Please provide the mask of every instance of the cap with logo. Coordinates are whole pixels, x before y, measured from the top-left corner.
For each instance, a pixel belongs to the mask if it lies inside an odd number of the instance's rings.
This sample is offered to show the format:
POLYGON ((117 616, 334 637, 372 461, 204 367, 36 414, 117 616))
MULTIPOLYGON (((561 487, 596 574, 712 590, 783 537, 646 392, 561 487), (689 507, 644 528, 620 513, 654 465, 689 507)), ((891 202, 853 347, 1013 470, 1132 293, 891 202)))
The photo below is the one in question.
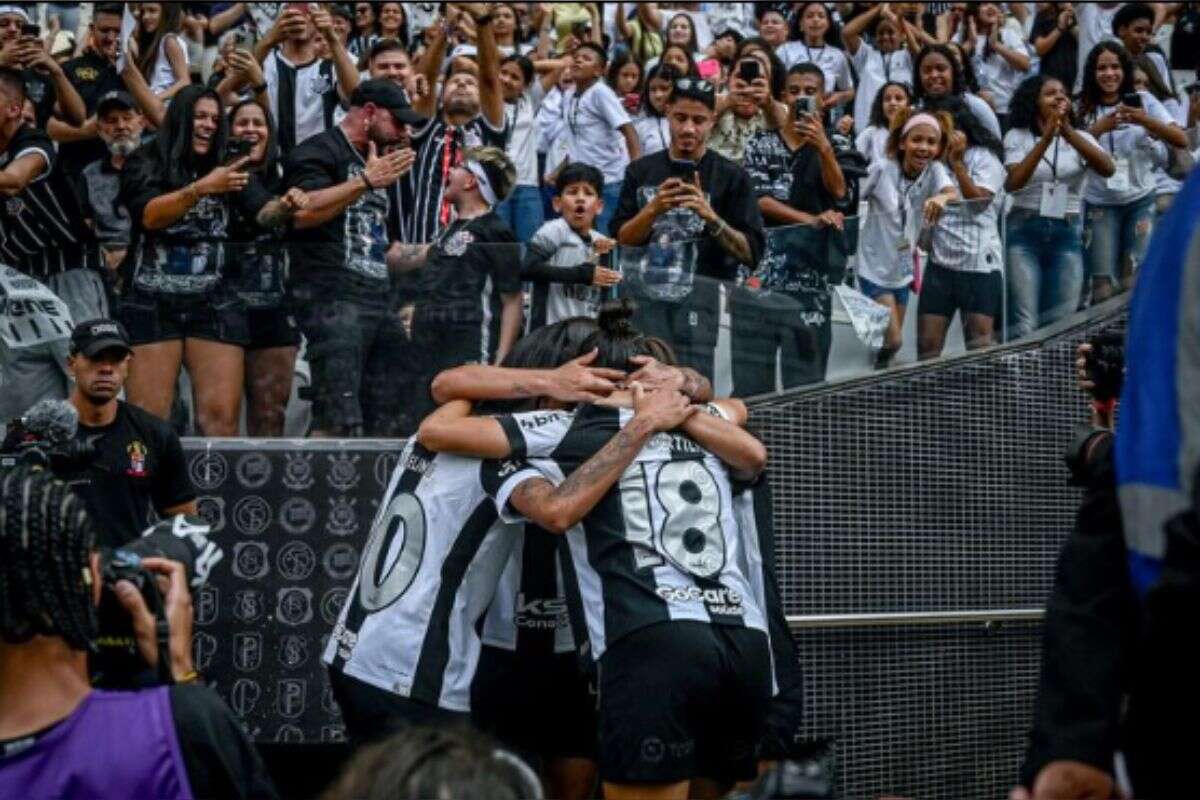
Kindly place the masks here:
POLYGON ((133 98, 128 92, 121 90, 114 90, 106 93, 100 98, 96 106, 96 114, 102 116, 112 109, 135 110, 137 106, 133 98))
POLYGON ((351 106, 361 107, 368 103, 389 110, 398 122, 411 125, 422 125, 428 121, 425 117, 416 112, 411 106, 404 90, 392 81, 384 79, 370 79, 361 82, 352 94, 350 101, 351 106))
POLYGON ((73 330, 70 341, 70 355, 81 354, 90 359, 106 349, 117 348, 132 352, 128 335, 121 323, 111 319, 94 319, 77 324, 73 330))

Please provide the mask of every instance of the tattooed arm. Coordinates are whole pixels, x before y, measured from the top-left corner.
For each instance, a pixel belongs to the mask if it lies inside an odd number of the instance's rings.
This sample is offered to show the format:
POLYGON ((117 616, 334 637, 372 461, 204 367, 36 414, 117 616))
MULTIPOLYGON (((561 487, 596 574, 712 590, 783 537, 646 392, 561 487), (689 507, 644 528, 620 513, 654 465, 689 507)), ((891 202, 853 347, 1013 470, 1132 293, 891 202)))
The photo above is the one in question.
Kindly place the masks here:
POLYGON ((609 395, 616 387, 614 382, 625 379, 625 373, 618 370, 589 367, 598 352, 594 350, 555 369, 516 369, 484 365, 467 365, 444 371, 436 376, 431 386, 433 399, 440 404, 456 399, 476 401, 485 400, 505 400, 547 397, 567 403, 592 401, 609 395))
POLYGON ((594 455, 576 469, 557 487, 543 479, 534 479, 523 482, 512 491, 509 501, 515 510, 550 533, 564 533, 586 516, 620 478, 653 434, 676 428, 692 417, 698 407, 690 405, 685 395, 672 391, 642 392, 639 386, 634 391, 635 414, 632 420, 620 430, 594 455))

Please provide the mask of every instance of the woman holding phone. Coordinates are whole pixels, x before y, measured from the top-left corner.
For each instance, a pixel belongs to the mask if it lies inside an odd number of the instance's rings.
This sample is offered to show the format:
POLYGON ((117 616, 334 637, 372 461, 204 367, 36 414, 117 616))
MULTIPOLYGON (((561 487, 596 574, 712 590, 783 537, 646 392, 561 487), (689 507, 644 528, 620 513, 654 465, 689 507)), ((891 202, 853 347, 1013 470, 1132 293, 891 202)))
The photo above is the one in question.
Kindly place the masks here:
POLYGON ((169 106, 156 139, 141 146, 129 158, 121 176, 120 203, 128 208, 132 223, 131 242, 125 268, 128 291, 122 303, 121 318, 128 330, 135 355, 126 386, 129 401, 165 419, 169 414, 181 365, 186 366, 193 383, 198 426, 204 436, 236 436, 243 389, 244 349, 249 340, 245 310, 227 276, 226 245, 233 213, 240 213, 265 229, 285 223, 305 202, 304 194, 293 192, 274 200, 259 179, 246 170, 250 155, 227 158, 228 133, 221 100, 213 90, 190 85, 179 92, 169 106))
POLYGON ((1166 146, 1187 147, 1187 137, 1160 102, 1149 93, 1135 91, 1133 65, 1123 45, 1108 40, 1093 47, 1085 63, 1078 110, 1083 123, 1114 161, 1114 174, 1104 179, 1092 176, 1086 184, 1083 240, 1086 270, 1091 277, 1092 300, 1099 303, 1112 295, 1118 286, 1127 287, 1148 246, 1153 227, 1156 185, 1152 161, 1165 155, 1161 150, 1166 146))

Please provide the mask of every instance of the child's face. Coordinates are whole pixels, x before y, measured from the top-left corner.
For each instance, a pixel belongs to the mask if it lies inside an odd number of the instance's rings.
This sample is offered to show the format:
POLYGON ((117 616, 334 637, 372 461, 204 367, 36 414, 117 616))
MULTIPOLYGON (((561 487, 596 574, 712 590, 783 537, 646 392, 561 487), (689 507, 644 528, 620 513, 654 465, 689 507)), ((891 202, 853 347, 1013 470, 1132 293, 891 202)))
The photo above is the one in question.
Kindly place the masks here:
POLYGON ((567 185, 561 193, 552 200, 555 211, 563 216, 575 231, 590 231, 595 219, 603 208, 603 202, 596 190, 589 182, 575 182, 567 185))
POLYGON ((898 110, 905 108, 909 105, 908 96, 902 88, 898 86, 888 86, 884 92, 882 108, 885 119, 890 121, 898 110))
POLYGON ((665 114, 665 109, 667 100, 673 88, 670 81, 657 77, 651 80, 648 88, 650 105, 660 114, 665 114))
POLYGON ((597 53, 590 48, 578 47, 573 54, 572 63, 575 80, 584 82, 595 80, 602 72, 603 66, 597 53))
POLYGON ((505 101, 515 101, 525 90, 524 74, 518 65, 512 61, 502 65, 500 69, 500 80, 505 101))
POLYGON ((637 92, 640 79, 640 69, 636 63, 628 63, 621 67, 617 75, 617 93, 620 95, 632 94, 637 92))
POLYGON ((901 139, 899 146, 902 155, 904 171, 911 176, 924 170, 928 163, 939 156, 941 151, 942 138, 940 129, 928 125, 918 124, 901 139))
POLYGON ((823 42, 829 27, 829 19, 824 7, 817 4, 812 4, 807 7, 803 15, 801 22, 802 29, 807 39, 813 42, 823 42))
POLYGON ((143 30, 148 33, 154 33, 158 28, 162 14, 162 6, 158 3, 146 3, 141 6, 140 24, 143 30))

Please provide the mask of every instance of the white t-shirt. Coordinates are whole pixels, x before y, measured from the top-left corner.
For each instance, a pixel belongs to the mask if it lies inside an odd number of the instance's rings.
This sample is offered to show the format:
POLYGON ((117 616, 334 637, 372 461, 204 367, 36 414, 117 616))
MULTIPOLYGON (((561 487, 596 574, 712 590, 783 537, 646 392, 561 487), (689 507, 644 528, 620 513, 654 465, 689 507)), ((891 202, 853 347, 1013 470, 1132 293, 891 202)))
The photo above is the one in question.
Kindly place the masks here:
POLYGON ((669 123, 666 118, 649 115, 642 115, 635 118, 633 122, 641 147, 642 156, 649 155, 669 148, 671 139, 669 123))
MULTIPOLYGON (((1122 124, 1112 131, 1096 137, 1099 145, 1117 160, 1117 174, 1107 179, 1093 173, 1085 185, 1084 198, 1089 204, 1113 206, 1126 204, 1146 197, 1155 191, 1156 183, 1154 172, 1155 162, 1165 155, 1165 146, 1139 124, 1122 124), (1123 170, 1128 173, 1128 189, 1112 188, 1123 170)), ((1154 119, 1166 124, 1173 124, 1175 120, 1160 102, 1149 93, 1143 91, 1138 93, 1142 99, 1143 108, 1154 119)), ((1090 127, 1096 120, 1113 112, 1116 106, 1099 106, 1086 123, 1090 127)))
POLYGON ((1123 3, 1110 3, 1111 8, 1105 8, 1095 2, 1081 2, 1074 5, 1077 24, 1078 52, 1078 66, 1074 92, 1078 92, 1081 88, 1088 54, 1101 41, 1118 41, 1112 30, 1112 20, 1123 3))
POLYGON ((684 14, 691 19, 695 28, 698 49, 702 52, 713 42, 713 34, 706 14, 702 11, 689 11, 674 9, 661 9, 661 27, 665 42, 670 20, 680 14, 684 14))
POLYGON ((1020 35, 1007 26, 1001 26, 1000 37, 1002 44, 1006 47, 1031 57, 1031 70, 1025 71, 1014 68, 1007 60, 996 52, 985 56, 987 37, 977 35, 972 61, 978 79, 982 88, 992 92, 996 112, 1003 114, 1007 112, 1012 95, 1021 81, 1030 74, 1034 66, 1032 62, 1034 54, 1020 35))
MULTIPOLYGON (((579 316, 596 317, 607 290, 588 284, 549 283, 545 288, 535 286, 532 296, 534 305, 545 302, 544 320, 547 325, 566 319, 579 316)), ((549 254, 547 265, 558 267, 575 267, 589 260, 593 233, 588 233, 588 242, 575 231, 564 218, 560 217, 544 223, 532 237, 529 244, 530 249, 540 254, 549 254)), ((543 317, 542 309, 535 309, 533 315, 535 320, 543 317)))
POLYGON ((964 165, 974 184, 993 193, 989 200, 962 200, 949 203, 933 228, 931 261, 945 268, 963 272, 988 273, 1001 269, 1003 261, 1002 248, 999 232, 999 210, 1003 203, 1002 194, 1006 173, 1000 161, 992 151, 981 147, 969 147, 964 154, 964 165))
POLYGON ((167 35, 161 40, 157 57, 150 76, 147 82, 151 91, 156 94, 162 93, 174 85, 177 79, 174 71, 167 56, 167 42, 172 39, 178 48, 182 51, 185 64, 189 63, 186 45, 178 35, 172 33, 167 35))
POLYGON ((825 93, 853 88, 854 84, 849 61, 844 51, 831 45, 826 45, 810 48, 802 41, 788 41, 776 49, 776 54, 784 64, 785 68, 789 69, 796 64, 810 62, 820 67, 825 75, 825 93))
POLYGON ((926 200, 947 188, 956 186, 954 180, 942 162, 933 160, 914 181, 903 177, 898 162, 888 158, 870 164, 862 189, 862 197, 869 202, 869 212, 861 230, 857 271, 862 278, 884 288, 903 288, 913 280, 912 246, 921 225, 922 207, 926 200))
POLYGON ((885 128, 878 126, 870 126, 857 135, 855 142, 856 149, 866 158, 869 164, 882 160, 886 157, 886 145, 890 132, 885 128))
MULTIPOLYGON (((1027 184, 1021 189, 1010 193, 1014 207, 1036 211, 1040 210, 1043 186, 1056 180, 1067 185, 1067 214, 1080 213, 1080 200, 1084 181, 1090 168, 1078 152, 1059 135, 1049 146, 1038 163, 1027 184)), ((1021 162, 1033 150, 1040 136, 1025 128, 1012 128, 1004 137, 1005 166, 1011 167, 1021 162)), ((1080 130, 1079 134, 1093 144, 1099 145, 1090 133, 1080 130)))
POLYGON ((999 141, 1002 137, 1002 131, 996 113, 988 103, 980 97, 970 92, 964 92, 962 98, 972 112, 988 129, 999 141))
POLYGON ((855 129, 857 133, 863 132, 868 124, 870 112, 878 92, 888 81, 897 81, 913 85, 912 60, 907 49, 902 48, 887 54, 882 53, 863 40, 857 51, 850 56, 859 79, 854 102, 855 129))
POLYGON ((517 170, 516 186, 538 186, 537 145, 537 110, 545 93, 544 87, 540 79, 536 79, 514 103, 505 103, 505 117, 508 130, 508 139, 506 150, 517 170))
POLYGON ((602 80, 597 80, 580 95, 574 88, 564 97, 563 112, 570 138, 569 157, 571 162, 591 164, 603 172, 606 184, 621 181, 630 159, 623 136, 617 132, 620 127, 631 123, 628 113, 613 90, 602 80))

